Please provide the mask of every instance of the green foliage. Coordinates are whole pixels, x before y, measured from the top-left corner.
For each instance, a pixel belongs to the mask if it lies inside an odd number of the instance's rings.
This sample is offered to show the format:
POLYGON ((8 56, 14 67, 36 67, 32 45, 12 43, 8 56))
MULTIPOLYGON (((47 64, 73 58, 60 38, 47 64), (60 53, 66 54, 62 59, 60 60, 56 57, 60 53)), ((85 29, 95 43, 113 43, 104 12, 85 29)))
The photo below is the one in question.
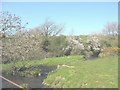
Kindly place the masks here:
MULTIPOLYGON (((110 56, 103 58, 98 58, 98 60, 86 61, 83 60, 83 56, 68 56, 62 57, 56 58, 58 57, 53 58, 49 58, 41 60, 31 61, 24 61, 20 62, 20 61, 15 63, 15 65, 20 65, 18 64, 28 62, 27 67, 42 65, 56 65, 58 66, 56 70, 48 74, 47 78, 44 80, 44 84, 50 87, 55 88, 117 88, 118 86, 118 56, 116 55, 114 56, 110 56)), ((10 70, 10 65, 11 64, 3 64, 3 70, 7 67, 9 67, 9 68, 5 69, 8 71, 10 70)))
POLYGON ((54 36, 50 37, 49 41, 50 39, 50 45, 48 47, 50 51, 50 53, 51 53, 53 57, 59 57, 64 55, 63 47, 64 48, 65 48, 67 44, 65 40, 67 38, 64 36, 54 36), (57 52, 57 53, 56 54, 56 52, 57 52))
MULTIPOLYGON (((97 47, 98 50, 98 45, 97 39, 89 41, 91 42, 87 44, 87 40, 90 39, 89 35, 71 36, 67 36, 59 35, 59 33, 63 30, 64 26, 60 25, 48 20, 46 20, 44 24, 43 24, 38 27, 31 30, 28 30, 24 27, 22 27, 29 23, 27 23, 24 25, 22 25, 21 19, 17 16, 7 12, 5 13, 0 13, 1 16, 3 16, 3 18, 0 17, 1 24, 0 25, 1 26, 0 37, 3 41, 2 46, 0 46, 1 49, 2 47, 2 62, 4 63, 8 63, 17 61, 22 60, 27 60, 40 59, 50 57, 58 57, 66 55, 82 55, 86 52, 84 47, 90 46, 93 49, 97 47), (68 38, 68 42, 67 40, 68 38), (6 22, 8 23, 5 23, 6 22), (10 23, 12 24, 9 24, 10 23), (10 34, 12 35, 9 35, 10 34)), ((94 35, 98 38, 102 48, 114 47, 118 47, 118 40, 117 23, 107 23, 109 24, 105 27, 105 31, 107 31, 105 35, 94 35)), ((91 50, 89 48, 88 54, 90 55, 91 54, 91 50)), ((92 52, 93 54, 96 53, 96 50, 92 50, 94 52, 92 52)))
POLYGON ((80 37, 83 41, 87 40, 88 35, 80 35, 80 37))
POLYGON ((106 35, 107 36, 103 35, 102 35, 98 36, 98 37, 103 48, 114 47, 118 47, 118 36, 106 35))
POLYGON ((26 76, 31 77, 29 76, 33 77, 34 75, 34 77, 39 75, 40 74, 40 70, 31 70, 33 71, 29 70, 26 70, 20 73, 18 74, 22 76, 26 76))
MULTIPOLYGON (((16 61, 21 60, 27 60, 40 59, 48 57, 58 57, 66 55, 85 55, 86 50, 85 50, 86 48, 83 50, 79 49, 80 47, 74 45, 69 47, 66 47, 70 45, 69 44, 66 40, 67 37, 68 39, 68 36, 51 36, 48 38, 45 37, 40 35, 32 34, 28 35, 24 34, 26 35, 22 35, 19 37, 15 36, 7 38, 4 39, 3 48, 4 49, 3 54, 4 54, 3 61, 7 63, 16 61), (70 48, 73 47, 75 48, 70 48)), ((98 35, 99 36, 95 36, 99 39, 99 43, 100 43, 102 48, 114 47, 118 47, 118 38, 114 36, 110 36, 98 35)), ((84 47, 90 46, 86 43, 87 41, 88 36, 84 35, 82 35, 81 43, 83 43, 84 47)), ((90 52, 88 49, 88 53, 90 52)), ((77 36, 76 38, 78 38, 77 36)))
POLYGON ((42 47, 44 51, 48 52, 49 50, 48 46, 50 45, 50 42, 48 38, 44 38, 42 42, 42 47))
POLYGON ((57 57, 48 58, 39 60, 32 60, 18 61, 14 63, 13 62, 6 64, 0 64, 1 67, 2 65, 2 70, 5 71, 13 70, 12 69, 13 65, 15 65, 15 67, 19 68, 21 64, 22 66, 25 62, 26 63, 25 66, 25 67, 29 68, 30 67, 36 67, 40 65, 47 65, 47 66, 51 65, 66 64, 73 64, 69 62, 72 62, 78 60, 78 61, 84 57, 82 56, 78 55, 80 56, 71 56, 57 57))
MULTIPOLYGON (((33 66, 35 67, 41 65, 56 65, 59 67, 54 71, 56 72, 51 72, 48 76, 44 81, 44 84, 51 87, 57 88, 70 88, 74 87, 79 88, 104 88, 108 87, 110 88, 114 87, 118 87, 117 84, 118 74, 117 76, 118 66, 118 62, 116 54, 118 54, 120 48, 114 49, 114 47, 120 47, 120 43, 118 46, 118 33, 117 28, 118 28, 116 23, 108 23, 104 29, 105 33, 105 35, 94 35, 100 40, 90 38, 88 35, 72 36, 74 37, 69 38, 69 36, 56 36, 63 30, 63 26, 58 25, 53 22, 46 20, 44 24, 40 25, 41 26, 36 29, 38 30, 27 31, 24 26, 21 22, 20 18, 7 12, 8 13, 0 13, 2 17, 2 19, 0 16, 0 30, 1 28, 0 35, 0 39, 3 40, 3 44, 0 48, 2 48, 2 62, 6 63, 8 64, 0 64, 2 67, 3 71, 7 71, 12 72, 17 68, 17 69, 22 65, 26 68, 33 66), (105 54, 109 57, 103 58, 99 58, 98 60, 90 61, 83 61, 83 56, 67 56, 70 55, 79 55, 79 54, 88 56, 88 57, 96 53, 95 47, 98 51, 101 50, 101 46, 104 49, 101 54, 105 54), (81 49, 82 45, 84 49, 84 47, 90 46, 89 50, 83 49, 81 49), (46 60, 46 57, 55 57, 53 58, 47 58, 46 60), (12 67, 15 66, 14 70, 12 67), (67 38, 69 39, 67 43, 67 38), (89 42, 87 43, 88 38, 89 42), (98 44, 100 44, 100 48, 98 44), (60 56, 65 56, 63 57, 60 56)), ((22 75, 23 76, 29 75, 32 76, 37 76, 41 72, 37 69, 32 70, 26 69, 22 71, 22 72, 18 70, 17 73, 22 75)), ((27 87, 27 85, 23 83, 23 86, 27 87)))

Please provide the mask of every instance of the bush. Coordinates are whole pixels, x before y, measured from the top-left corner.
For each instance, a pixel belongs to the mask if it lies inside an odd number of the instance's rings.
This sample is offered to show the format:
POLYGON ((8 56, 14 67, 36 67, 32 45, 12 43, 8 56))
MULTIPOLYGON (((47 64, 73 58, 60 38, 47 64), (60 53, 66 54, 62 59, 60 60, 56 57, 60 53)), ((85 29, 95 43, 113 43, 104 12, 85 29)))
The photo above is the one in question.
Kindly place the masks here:
POLYGON ((50 52, 52 56, 57 57, 65 55, 64 54, 63 48, 65 48, 67 44, 65 40, 66 40, 66 37, 64 36, 53 36, 49 38, 50 43, 48 47, 49 51, 49 54, 50 52))
POLYGON ((116 47, 109 47, 111 48, 107 48, 103 50, 99 56, 101 57, 105 57, 111 55, 115 55, 120 54, 120 48, 116 47))

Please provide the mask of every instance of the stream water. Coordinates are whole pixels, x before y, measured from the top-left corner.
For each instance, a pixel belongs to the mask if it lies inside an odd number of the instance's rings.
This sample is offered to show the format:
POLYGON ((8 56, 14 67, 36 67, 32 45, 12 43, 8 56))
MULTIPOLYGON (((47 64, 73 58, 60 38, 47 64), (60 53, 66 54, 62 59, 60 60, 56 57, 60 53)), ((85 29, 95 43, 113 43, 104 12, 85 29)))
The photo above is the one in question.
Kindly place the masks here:
MULTIPOLYGON (((10 74, 6 74, 5 72, 2 73, 2 77, 3 76, 8 79, 20 85, 23 84, 27 84, 28 86, 28 88, 43 88, 47 87, 42 84, 42 83, 45 78, 47 78, 48 73, 56 69, 58 67, 54 66, 38 66, 37 69, 38 67, 41 71, 41 75, 37 77, 23 77, 18 75, 14 75, 14 76, 10 74)), ((17 87, 3 80, 2 81, 2 88, 17 88, 17 87)))

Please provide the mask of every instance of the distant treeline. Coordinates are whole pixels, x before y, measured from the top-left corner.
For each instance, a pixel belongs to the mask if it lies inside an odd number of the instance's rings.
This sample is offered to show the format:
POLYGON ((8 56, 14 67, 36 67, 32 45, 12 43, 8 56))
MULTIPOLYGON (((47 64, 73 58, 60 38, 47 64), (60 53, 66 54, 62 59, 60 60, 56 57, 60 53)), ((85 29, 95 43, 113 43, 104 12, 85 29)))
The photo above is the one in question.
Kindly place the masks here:
POLYGON ((10 14, 11 13, 6 12, 2 12, 0 16, 0 39, 2 40, 2 44, 0 47, 2 50, 2 59, 3 63, 7 63, 12 61, 25 60, 33 60, 45 58, 50 57, 57 57, 69 55, 88 55, 88 56, 93 54, 97 51, 100 51, 101 54, 102 50, 103 49, 111 47, 118 47, 118 33, 119 25, 116 23, 108 23, 104 29, 103 30, 102 34, 90 35, 70 36, 60 35, 60 33, 63 29, 64 31, 64 25, 56 24, 56 23, 52 21, 47 19, 43 24, 35 28, 29 30, 25 27, 27 23, 24 25, 23 26, 21 20, 18 16, 10 14))

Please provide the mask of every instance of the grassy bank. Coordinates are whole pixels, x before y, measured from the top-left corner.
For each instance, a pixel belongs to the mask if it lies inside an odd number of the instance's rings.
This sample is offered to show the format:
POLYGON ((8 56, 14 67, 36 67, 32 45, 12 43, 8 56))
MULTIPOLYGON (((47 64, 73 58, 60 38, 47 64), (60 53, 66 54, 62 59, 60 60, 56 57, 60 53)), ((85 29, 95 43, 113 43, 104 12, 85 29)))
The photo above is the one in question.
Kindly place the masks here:
POLYGON ((67 57, 50 58, 39 60, 26 61, 13 63, 7 64, 2 65, 4 71, 12 70, 11 69, 13 64, 17 67, 18 67, 23 64, 25 64, 25 67, 37 66, 42 65, 48 65, 46 66, 56 65, 58 66, 56 70, 53 72, 49 73, 48 77, 45 79, 43 83, 48 86, 50 87, 54 87, 54 88, 58 87, 67 88, 113 88, 118 87, 118 57, 116 56, 111 56, 104 58, 100 58, 97 60, 92 60, 84 61, 82 57, 83 56, 65 56, 67 57))
POLYGON ((58 57, 49 58, 38 60, 27 60, 15 62, 7 64, 0 64, 2 66, 2 70, 5 71, 11 70, 13 65, 17 67, 19 67, 24 65, 26 65, 24 66, 28 68, 32 66, 47 65, 48 66, 62 64, 60 65, 65 64, 69 65, 74 63, 74 61, 79 61, 83 59, 82 56, 66 56, 64 57, 60 57, 56 58, 58 57))
POLYGON ((81 61, 83 60, 77 61, 77 60, 72 64, 71 65, 75 68, 71 68, 64 66, 62 66, 53 73, 50 73, 47 79, 44 80, 44 83, 49 86, 52 87, 58 87, 71 88, 75 87, 80 88, 106 88, 119 87, 117 86, 118 76, 118 68, 117 57, 108 57, 110 58, 98 59, 100 60, 86 61, 81 61))

